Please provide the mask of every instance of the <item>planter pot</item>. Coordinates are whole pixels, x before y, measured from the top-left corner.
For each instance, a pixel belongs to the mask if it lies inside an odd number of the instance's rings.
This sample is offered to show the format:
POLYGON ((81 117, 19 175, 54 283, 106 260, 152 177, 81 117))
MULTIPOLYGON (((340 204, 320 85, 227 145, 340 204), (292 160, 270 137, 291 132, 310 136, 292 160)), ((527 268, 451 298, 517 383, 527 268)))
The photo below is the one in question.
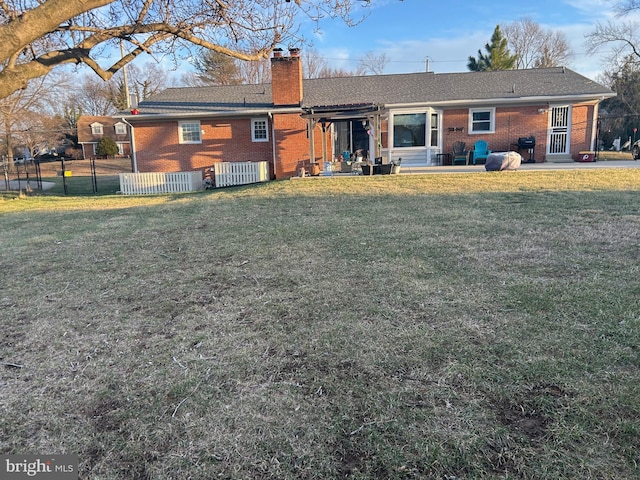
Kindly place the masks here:
POLYGON ((321 170, 319 165, 317 164, 311 164, 310 169, 310 175, 313 176, 317 176, 319 175, 321 170))
POLYGON ((376 166, 379 167, 379 173, 382 175, 387 175, 391 174, 392 170, 392 165, 390 164, 384 164, 382 165, 376 166))

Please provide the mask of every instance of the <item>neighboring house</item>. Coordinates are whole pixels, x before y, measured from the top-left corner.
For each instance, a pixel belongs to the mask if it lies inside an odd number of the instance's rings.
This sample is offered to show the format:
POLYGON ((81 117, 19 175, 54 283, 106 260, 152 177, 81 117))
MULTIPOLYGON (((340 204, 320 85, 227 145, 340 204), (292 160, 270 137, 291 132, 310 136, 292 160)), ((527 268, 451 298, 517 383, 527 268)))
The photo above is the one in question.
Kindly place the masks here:
POLYGON ((119 150, 119 155, 126 156, 131 155, 131 147, 129 127, 126 122, 121 119, 108 116, 81 116, 78 120, 77 128, 78 130, 78 144, 82 147, 83 158, 88 159, 96 156, 96 149, 99 142, 102 138, 108 137, 114 140, 118 146, 119 150))
POLYGON ((581 151, 594 149, 597 129, 598 103, 616 93, 564 67, 555 68, 442 74, 418 73, 302 80, 302 61, 295 49, 287 56, 276 54, 272 59, 272 84, 168 89, 141 103, 136 110, 121 116, 122 120, 132 123, 133 161, 137 172, 197 170, 221 161, 268 161, 273 178, 296 176, 298 161, 312 159, 316 162, 336 160, 345 152, 362 154, 370 160, 380 157, 386 162, 402 158, 403 165, 434 165, 443 158, 437 154, 450 153, 454 142, 463 140, 469 149, 479 139, 487 141, 492 152, 517 149, 518 138, 535 137, 534 161, 572 161, 581 151))

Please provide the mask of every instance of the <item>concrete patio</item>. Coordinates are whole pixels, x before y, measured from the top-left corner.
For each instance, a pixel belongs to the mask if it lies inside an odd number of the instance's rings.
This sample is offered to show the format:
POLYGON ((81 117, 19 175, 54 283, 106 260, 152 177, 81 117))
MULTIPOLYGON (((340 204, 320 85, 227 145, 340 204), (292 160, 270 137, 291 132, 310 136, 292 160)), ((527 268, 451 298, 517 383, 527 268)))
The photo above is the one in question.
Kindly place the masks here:
MULTIPOLYGON (((613 161, 581 162, 551 163, 553 162, 536 163, 523 163, 516 171, 567 170, 578 170, 591 169, 614 168, 640 168, 640 161, 628 160, 617 160, 613 161)), ((417 166, 403 165, 400 174, 420 174, 453 173, 486 172, 484 165, 444 166, 417 166)))

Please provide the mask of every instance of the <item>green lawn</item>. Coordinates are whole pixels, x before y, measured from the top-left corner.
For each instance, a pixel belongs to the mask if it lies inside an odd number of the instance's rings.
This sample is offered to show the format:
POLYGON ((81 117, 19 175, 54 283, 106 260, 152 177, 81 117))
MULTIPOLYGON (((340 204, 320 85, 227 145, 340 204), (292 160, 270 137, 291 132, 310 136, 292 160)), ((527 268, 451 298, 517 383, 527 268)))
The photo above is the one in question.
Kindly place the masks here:
POLYGON ((0 454, 50 453, 79 455, 81 479, 416 479, 420 478, 631 479, 640 477, 640 200, 640 169, 330 178, 288 181, 190 194, 142 197, 108 196, 0 195, 0 315, 0 454))

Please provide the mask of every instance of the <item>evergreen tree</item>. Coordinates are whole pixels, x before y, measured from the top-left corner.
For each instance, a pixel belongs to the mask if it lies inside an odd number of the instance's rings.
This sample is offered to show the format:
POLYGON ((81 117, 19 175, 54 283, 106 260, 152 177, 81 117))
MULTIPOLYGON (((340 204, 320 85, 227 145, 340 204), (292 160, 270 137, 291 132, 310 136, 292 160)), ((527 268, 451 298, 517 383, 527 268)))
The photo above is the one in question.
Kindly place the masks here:
POLYGON ((118 154, 119 150, 118 146, 114 140, 108 137, 103 137, 99 142, 96 148, 96 154, 100 156, 114 156, 118 154))
POLYGON ((510 53, 508 46, 508 40, 503 35, 499 25, 497 25, 492 35, 490 43, 485 44, 486 55, 480 50, 478 50, 478 57, 469 57, 468 67, 470 71, 510 70, 516 68, 517 56, 510 53))
POLYGON ((195 62, 195 67, 198 71, 197 76, 201 83, 207 85, 237 85, 242 83, 239 66, 236 59, 217 51, 203 50, 195 62))

